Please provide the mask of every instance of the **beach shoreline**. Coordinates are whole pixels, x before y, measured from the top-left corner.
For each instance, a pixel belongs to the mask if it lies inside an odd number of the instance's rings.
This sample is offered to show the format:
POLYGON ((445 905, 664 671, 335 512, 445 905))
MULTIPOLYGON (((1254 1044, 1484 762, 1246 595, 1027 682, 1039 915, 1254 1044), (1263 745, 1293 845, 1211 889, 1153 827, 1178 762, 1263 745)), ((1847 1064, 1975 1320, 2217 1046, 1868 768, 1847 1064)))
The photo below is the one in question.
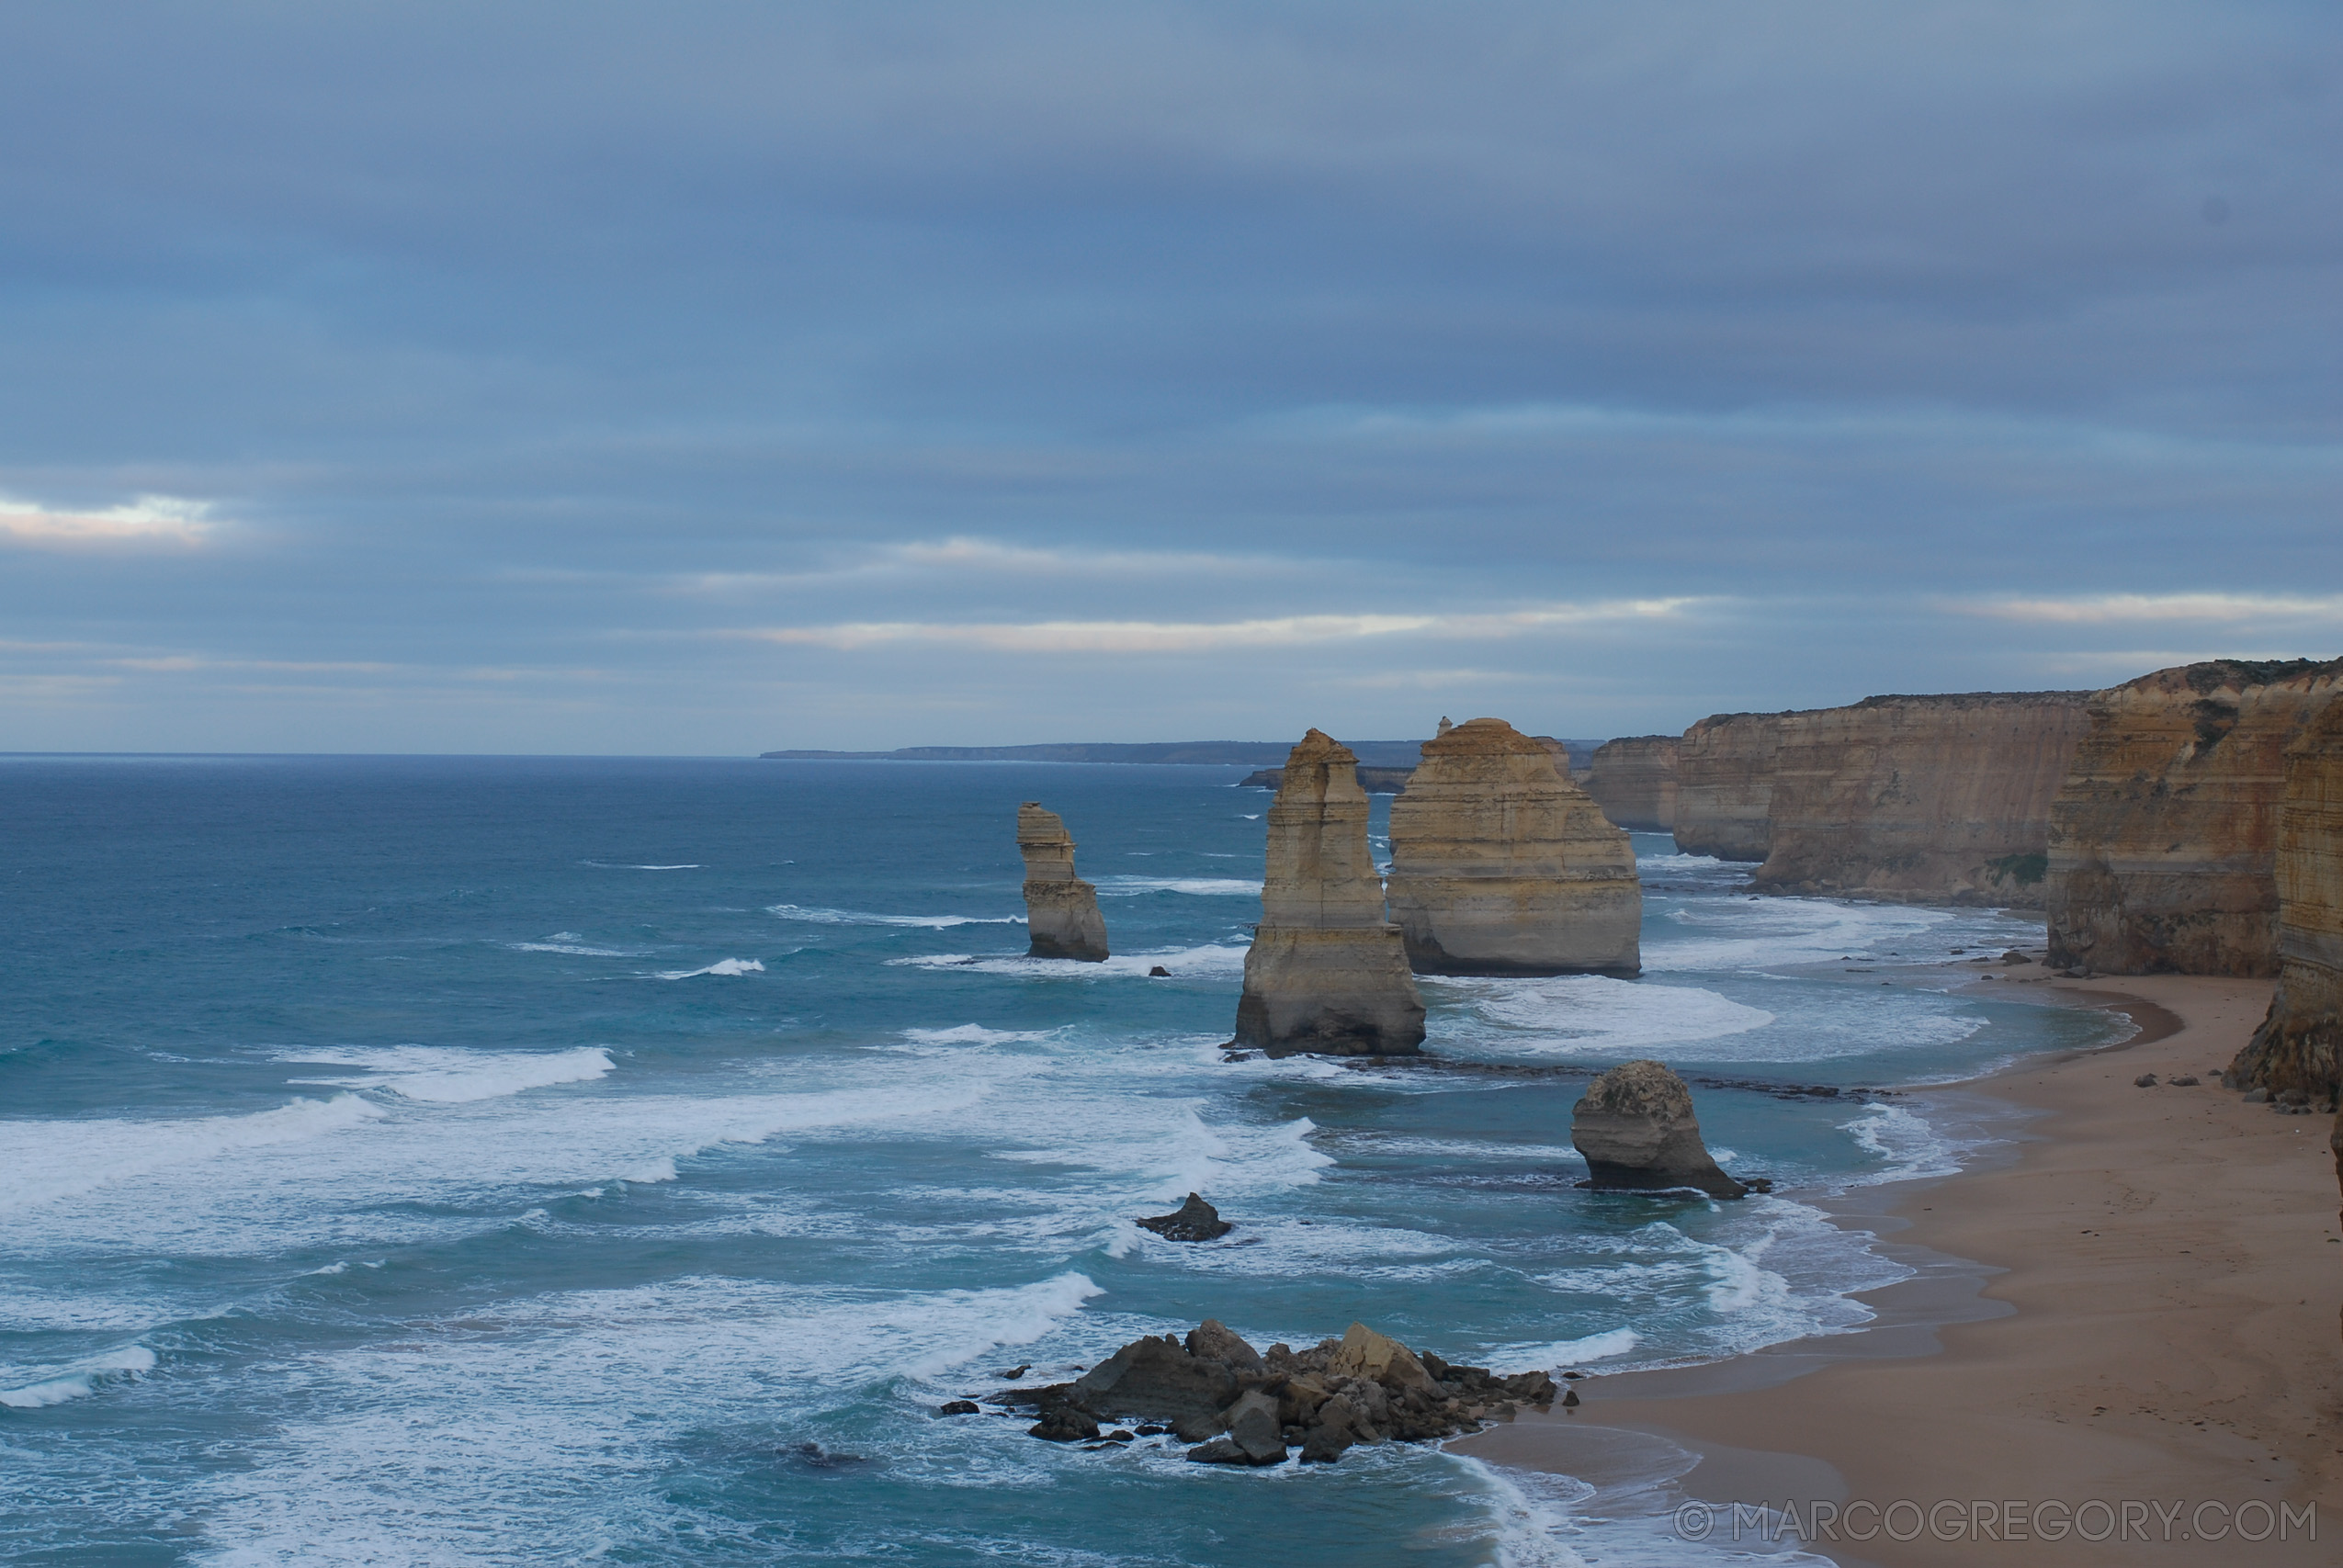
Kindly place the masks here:
POLYGON ((1503 1467, 1582 1474, 1604 1455, 1668 1441, 1697 1457, 1666 1495, 1682 1512, 1660 1525, 1747 1550, 1776 1550, 1786 1533, 1841 1564, 2332 1562, 2343 1539, 2343 1343, 2337 1333, 2343 1264, 2328 1119, 2245 1104, 2213 1078, 2264 1016, 2271 982, 2170 976, 2072 982, 2014 964, 1974 980, 1975 990, 2123 1012, 2139 1027, 2111 1046, 2017 1063, 1985 1079, 1906 1091, 1937 1115, 1991 1119, 1994 1140, 1961 1172, 1853 1191, 1818 1204, 1841 1227, 1872 1232, 1878 1250, 1916 1270, 1908 1280, 1858 1296, 1878 1315, 1861 1331, 1794 1342, 1700 1366, 1590 1377, 1575 1383, 1583 1402, 1450 1444, 1454 1451, 1503 1467), (1850 1524, 1814 1527, 1815 1503, 1850 1524), (1862 1509, 1896 1506, 1889 1529, 1862 1509))

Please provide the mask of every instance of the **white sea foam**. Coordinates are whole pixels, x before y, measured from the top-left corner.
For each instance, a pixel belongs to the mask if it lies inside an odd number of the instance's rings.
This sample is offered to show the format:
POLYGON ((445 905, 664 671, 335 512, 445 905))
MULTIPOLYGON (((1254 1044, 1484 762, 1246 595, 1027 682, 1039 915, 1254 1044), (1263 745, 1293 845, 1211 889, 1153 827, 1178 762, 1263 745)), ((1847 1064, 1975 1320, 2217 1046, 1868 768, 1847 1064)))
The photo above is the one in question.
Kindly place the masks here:
POLYGON ((299 1080, 349 1088, 382 1089, 416 1101, 458 1103, 517 1093, 526 1089, 601 1078, 616 1066, 606 1048, 592 1047, 538 1053, 477 1051, 446 1047, 405 1046, 380 1048, 336 1048, 278 1053, 279 1060, 358 1066, 376 1076, 299 1080))
POLYGON ((1502 1346, 1487 1353, 1492 1366, 1501 1371, 1507 1369, 1548 1371, 1581 1365, 1631 1353, 1641 1342, 1641 1337, 1632 1328, 1619 1327, 1574 1339, 1541 1344, 1525 1344, 1502 1346))
POLYGON ((323 1101, 300 1099, 269 1111, 239 1116, 141 1120, 119 1119, 0 1120, 0 1212, 43 1205, 156 1172, 193 1166, 278 1145, 305 1143, 355 1127, 384 1114, 379 1107, 346 1092, 323 1101))
POLYGON ((783 919, 807 923, 839 925, 942 929, 970 925, 1026 923, 1024 916, 977 917, 952 915, 900 916, 786 904, 767 907, 766 912, 783 919))
POLYGON ((1637 867, 1673 871, 1704 870, 1720 867, 1727 863, 1714 856, 1680 852, 1636 855, 1637 867))
POLYGON ((889 960, 891 966, 1063 980, 1147 977, 1151 967, 1163 966, 1174 976, 1240 976, 1248 947, 1217 943, 1188 948, 1171 948, 1115 955, 1100 963, 1070 964, 1064 961, 1007 954, 934 953, 889 960))
MULTIPOLYGON (((1702 970, 1738 971, 1828 963, 1844 955, 1871 956, 1890 949, 1919 948, 1929 932, 1964 916, 1955 912, 1905 905, 1860 904, 1825 898, 1692 899, 1667 915, 1670 925, 1687 931, 1685 938, 1650 941, 1643 947, 1642 963, 1647 974, 1702 970)), ((1941 943, 1927 942, 1930 953, 1941 943)))
POLYGON ((1862 1185, 1948 1176, 1960 1170, 1960 1146, 1921 1116, 1903 1107, 1876 1101, 1866 1107, 1864 1115, 1839 1125, 1864 1149, 1885 1162, 1883 1168, 1857 1179, 1862 1185))
MULTIPOLYGON (((0 1406, 19 1409, 38 1409, 88 1396, 107 1383, 137 1376, 156 1366, 155 1353, 142 1346, 133 1345, 92 1357, 64 1367, 46 1369, 34 1374, 34 1380, 0 1391, 0 1406)), ((0 1380, 14 1381, 6 1371, 0 1371, 0 1380)))
POLYGON ((1108 875, 1100 877, 1094 886, 1102 897, 1127 897, 1154 892, 1165 892, 1210 897, 1259 897, 1264 888, 1260 879, 1108 875))
POLYGON ((1466 999, 1480 1020, 1500 1029, 1477 1032, 1476 1039, 1534 1054, 1628 1057, 1659 1049, 1715 1041, 1765 1028, 1775 1021, 1773 1014, 1699 987, 1588 976, 1433 981, 1434 994, 1466 999))
POLYGON ((664 980, 681 980, 704 976, 739 976, 765 971, 761 960, 727 958, 698 969, 658 972, 656 977, 664 980))
POLYGON ((653 872, 663 872, 702 868, 700 863, 645 864, 611 863, 604 863, 589 860, 580 863, 601 869, 619 869, 653 872))
POLYGON ((967 1024, 949 1028, 936 1029, 911 1028, 901 1031, 905 1038, 916 1043, 929 1045, 990 1045, 1037 1042, 1055 1038, 1060 1032, 1057 1030, 1033 1031, 1000 1031, 975 1024, 967 1024))
POLYGON ((626 950, 584 945, 571 933, 557 933, 556 937, 538 942, 512 942, 504 944, 514 951, 549 953, 586 956, 626 957, 643 956, 643 949, 626 950))

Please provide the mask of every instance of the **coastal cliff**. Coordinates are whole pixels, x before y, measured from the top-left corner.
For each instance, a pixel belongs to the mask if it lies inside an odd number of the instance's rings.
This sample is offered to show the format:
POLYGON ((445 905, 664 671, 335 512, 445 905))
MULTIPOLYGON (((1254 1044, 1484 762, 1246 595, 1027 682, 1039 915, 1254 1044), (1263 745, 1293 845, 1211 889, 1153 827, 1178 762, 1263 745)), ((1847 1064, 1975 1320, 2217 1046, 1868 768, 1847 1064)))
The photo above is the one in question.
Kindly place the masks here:
POLYGON ((2180 973, 2260 977, 2280 970, 2278 847, 2286 784, 2286 750, 2343 682, 2343 662, 2214 660, 2164 670, 2095 694, 2089 705, 2091 725, 2051 812, 2046 885, 2050 963, 2113 974, 2180 973))
POLYGON ((1591 798, 1556 765, 1551 749, 1498 718, 1483 717, 1448 728, 1423 748, 1423 761, 1391 809, 1390 917, 1402 931, 1409 963, 1416 973, 1441 975, 1547 975, 1592 972, 1630 976, 1639 972, 1640 887, 1627 834, 1606 820, 1591 798))
POLYGON ((1027 801, 1018 808, 1018 843, 1024 863, 1024 897, 1028 908, 1029 956, 1101 962, 1110 956, 1104 923, 1096 901, 1094 886, 1074 875, 1074 843, 1058 815, 1027 801))
POLYGON ((1247 954, 1234 1043, 1280 1056, 1297 1054, 1387 1055, 1416 1052, 1423 1039, 1425 1010, 1409 971, 1399 929, 1386 921, 1384 892, 1367 840, 1368 798, 1356 779, 1356 759, 1349 750, 1314 728, 1290 753, 1268 818, 1262 920, 1247 954))
POLYGON ((1783 714, 1777 718, 1768 807, 1769 852, 1750 886, 1762 892, 1848 895, 1890 900, 2040 908, 2052 806, 2089 722, 2085 692, 1873 696, 1851 706, 1783 714))
POLYGON ((2343 1093, 2343 698, 2328 701, 2288 749, 2275 873, 2279 899, 2280 979, 2267 1020, 2228 1070, 2233 1088, 2268 1089, 2275 1099, 2299 1095, 2305 1100, 2333 1105, 2343 1093))
POLYGON ((1712 716, 1694 724, 1681 736, 1677 751, 1677 800, 1673 833, 1680 852, 1735 861, 1763 861, 1769 852, 1773 766, 1784 714, 1734 714, 1712 716))
POLYGON ((1673 832, 1677 820, 1679 736, 1647 736, 1611 739, 1593 752, 1584 787, 1610 821, 1621 829, 1637 831, 1673 832))

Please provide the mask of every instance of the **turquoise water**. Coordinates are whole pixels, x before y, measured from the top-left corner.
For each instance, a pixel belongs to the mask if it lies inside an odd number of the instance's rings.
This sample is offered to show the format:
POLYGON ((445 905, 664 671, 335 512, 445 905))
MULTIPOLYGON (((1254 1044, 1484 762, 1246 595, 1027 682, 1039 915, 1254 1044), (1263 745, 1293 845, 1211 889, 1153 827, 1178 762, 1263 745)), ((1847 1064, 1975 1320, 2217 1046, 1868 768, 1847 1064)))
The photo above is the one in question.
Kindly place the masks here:
POLYGON ((1947 994, 1935 963, 2039 937, 2039 925, 2000 915, 1741 897, 1735 869, 1638 836, 1647 891, 1644 978, 1427 982, 1432 1051, 1525 1073, 1223 1060, 1258 895, 1265 797, 1233 769, 582 760, 0 758, 6 896, 0 918, 0 1555, 31 1562, 713 1562, 866 1557, 903 1563, 1402 1563, 1686 1561, 1685 1551, 1454 1456, 1390 1445, 1321 1470, 1234 1474, 1184 1464, 1176 1447, 1097 1454, 1034 1442, 1011 1420, 933 1415, 1020 1363, 1053 1378, 1132 1337, 1217 1315, 1258 1343, 1312 1341, 1360 1318, 1457 1361, 1602 1370, 1707 1357, 1862 1321, 1844 1293, 1899 1276, 1802 1201, 1849 1185, 1951 1168, 1963 1152, 1909 1109, 1700 1089, 1709 1142, 1779 1191, 1737 1204, 1586 1194, 1567 1127, 1586 1072, 1655 1054, 1697 1081, 1907 1084, 2104 1037, 2102 1017, 1947 994), (1013 819, 1028 797, 1066 816, 1118 953, 1097 967, 1025 961, 1013 819), (1240 1226, 1224 1244, 1183 1247, 1132 1226, 1196 1188, 1240 1226))

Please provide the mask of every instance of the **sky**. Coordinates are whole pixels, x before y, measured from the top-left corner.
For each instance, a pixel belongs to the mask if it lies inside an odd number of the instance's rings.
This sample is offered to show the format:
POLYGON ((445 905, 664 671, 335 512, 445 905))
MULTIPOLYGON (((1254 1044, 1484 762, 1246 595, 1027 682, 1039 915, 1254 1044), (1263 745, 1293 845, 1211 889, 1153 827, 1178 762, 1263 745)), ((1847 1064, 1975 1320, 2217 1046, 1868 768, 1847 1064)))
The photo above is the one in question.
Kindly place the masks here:
POLYGON ((2343 10, 2315 3, 1617 3, 832 4, 130 4, 0 8, 0 750, 741 753, 781 748, 1427 734, 1442 714, 1579 737, 1673 731, 1711 712, 1830 705, 1878 693, 2100 687, 2192 658, 2343 655, 2343 10))

